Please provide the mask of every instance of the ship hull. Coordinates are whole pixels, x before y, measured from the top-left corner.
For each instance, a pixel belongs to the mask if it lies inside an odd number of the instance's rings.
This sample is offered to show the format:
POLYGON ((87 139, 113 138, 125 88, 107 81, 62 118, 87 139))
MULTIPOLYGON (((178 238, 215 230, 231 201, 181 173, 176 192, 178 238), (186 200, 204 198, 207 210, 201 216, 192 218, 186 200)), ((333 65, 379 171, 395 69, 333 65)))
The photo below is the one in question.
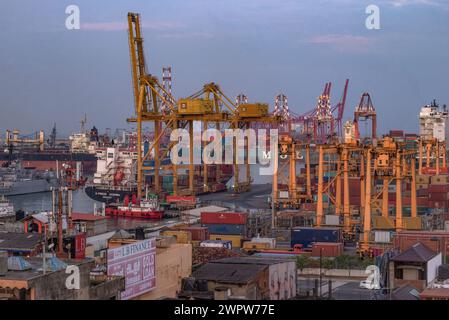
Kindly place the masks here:
MULTIPOLYGON (((22 168, 32 167, 38 170, 51 170, 55 171, 57 168, 61 169, 63 164, 67 164, 75 168, 77 162, 81 162, 83 167, 83 172, 88 175, 94 173, 96 169, 97 158, 94 154, 62 152, 34 152, 23 152, 19 154, 13 154, 11 158, 12 161, 16 160, 20 161, 22 168)), ((7 163, 9 160, 9 154, 4 152, 0 152, 0 165, 7 163)))
POLYGON ((31 194, 40 193, 50 192, 52 187, 56 187, 56 183, 52 183, 44 179, 36 179, 38 180, 18 181, 14 182, 9 186, 0 188, 0 195, 7 196, 14 196, 31 194))
POLYGON ((103 202, 107 204, 114 203, 122 203, 126 196, 132 197, 132 195, 136 193, 136 190, 117 190, 99 186, 86 186, 84 190, 87 195, 92 199, 99 202, 103 202))

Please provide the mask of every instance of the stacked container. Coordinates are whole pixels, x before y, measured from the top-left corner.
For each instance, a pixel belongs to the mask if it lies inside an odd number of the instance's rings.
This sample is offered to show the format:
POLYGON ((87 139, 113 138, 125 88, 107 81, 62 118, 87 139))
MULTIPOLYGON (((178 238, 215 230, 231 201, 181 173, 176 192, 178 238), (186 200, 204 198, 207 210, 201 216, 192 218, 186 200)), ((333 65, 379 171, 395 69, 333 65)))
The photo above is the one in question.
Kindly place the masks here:
POLYGON ((232 246, 240 248, 242 240, 246 238, 247 228, 247 213, 223 212, 201 212, 201 223, 203 227, 207 227, 210 235, 210 240, 227 240, 232 241, 232 246))

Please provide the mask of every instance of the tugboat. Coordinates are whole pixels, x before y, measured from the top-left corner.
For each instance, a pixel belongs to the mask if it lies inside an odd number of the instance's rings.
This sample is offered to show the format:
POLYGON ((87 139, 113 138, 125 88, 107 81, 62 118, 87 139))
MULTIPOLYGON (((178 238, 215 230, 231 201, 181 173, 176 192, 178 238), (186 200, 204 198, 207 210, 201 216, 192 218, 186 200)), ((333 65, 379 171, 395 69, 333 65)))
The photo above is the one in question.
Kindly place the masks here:
POLYGON ((125 195, 124 201, 122 205, 111 205, 105 208, 105 213, 110 216, 127 217, 132 218, 155 219, 163 219, 164 215, 164 210, 162 210, 159 204, 157 197, 148 197, 145 199, 141 199, 139 202, 134 194, 132 197, 131 203, 128 195, 125 195))

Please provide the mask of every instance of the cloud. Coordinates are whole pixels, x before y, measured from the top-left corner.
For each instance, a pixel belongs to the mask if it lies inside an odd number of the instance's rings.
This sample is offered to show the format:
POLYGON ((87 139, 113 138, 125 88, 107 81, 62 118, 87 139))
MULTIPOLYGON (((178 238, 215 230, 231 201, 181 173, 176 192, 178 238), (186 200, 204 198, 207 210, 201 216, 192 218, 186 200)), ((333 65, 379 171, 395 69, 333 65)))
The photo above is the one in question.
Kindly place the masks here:
MULTIPOLYGON (((124 22, 86 22, 81 24, 81 30, 94 31, 112 31, 125 30, 128 28, 128 24, 124 22)), ((145 21, 141 23, 141 29, 149 29, 161 31, 169 29, 174 29, 184 27, 184 25, 178 22, 165 21, 145 22, 145 21)))
POLYGON ((330 34, 325 35, 321 35, 315 36, 307 40, 306 43, 318 45, 323 45, 328 46, 339 51, 343 51, 362 52, 373 45, 378 39, 371 37, 360 36, 354 35, 330 34))
POLYGON ((447 9, 449 8, 449 4, 447 0, 388 0, 387 2, 391 4, 395 7, 403 7, 409 5, 425 5, 443 8, 447 9))

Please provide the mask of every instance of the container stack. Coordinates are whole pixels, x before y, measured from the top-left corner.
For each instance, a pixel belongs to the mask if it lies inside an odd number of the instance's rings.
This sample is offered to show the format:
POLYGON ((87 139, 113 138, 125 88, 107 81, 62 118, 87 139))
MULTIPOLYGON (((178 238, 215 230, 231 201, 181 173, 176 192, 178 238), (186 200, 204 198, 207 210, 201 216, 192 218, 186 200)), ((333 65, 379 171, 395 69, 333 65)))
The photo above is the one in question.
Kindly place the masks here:
POLYGON ((201 212, 201 223, 203 227, 207 227, 210 237, 209 235, 210 240, 228 240, 232 242, 232 248, 240 248, 243 240, 247 237, 247 213, 223 212, 201 212))

